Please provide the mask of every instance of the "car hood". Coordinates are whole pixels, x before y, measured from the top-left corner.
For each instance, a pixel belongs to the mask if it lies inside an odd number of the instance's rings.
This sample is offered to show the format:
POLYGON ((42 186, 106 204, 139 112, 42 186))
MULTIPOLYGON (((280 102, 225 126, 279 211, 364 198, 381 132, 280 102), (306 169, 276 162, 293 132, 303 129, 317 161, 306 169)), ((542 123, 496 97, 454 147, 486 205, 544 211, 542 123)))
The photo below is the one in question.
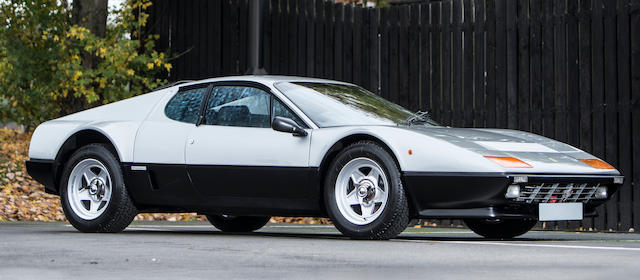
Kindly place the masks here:
POLYGON ((584 159, 596 158, 596 157, 569 145, 561 142, 528 132, 504 129, 487 129, 465 128, 411 126, 403 128, 434 138, 444 141, 459 147, 476 153, 485 156, 515 157, 533 166, 533 168, 526 168, 508 169, 508 171, 522 173, 537 173, 572 174, 579 173, 616 175, 620 173, 616 170, 609 170, 595 169, 579 160, 584 159))

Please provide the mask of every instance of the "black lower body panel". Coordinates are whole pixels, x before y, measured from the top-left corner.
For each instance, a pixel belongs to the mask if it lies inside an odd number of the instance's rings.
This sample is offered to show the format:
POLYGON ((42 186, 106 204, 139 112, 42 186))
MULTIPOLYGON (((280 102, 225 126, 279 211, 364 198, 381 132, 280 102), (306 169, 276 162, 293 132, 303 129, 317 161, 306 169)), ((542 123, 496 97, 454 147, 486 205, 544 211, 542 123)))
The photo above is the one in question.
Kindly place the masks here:
POLYGON ((197 212, 205 214, 296 216, 322 216, 316 168, 266 167, 238 166, 189 166, 177 164, 124 163, 122 166, 125 182, 134 201, 141 212, 197 212))
POLYGON ((58 194, 57 186, 56 169, 56 162, 53 160, 48 160, 32 159, 25 162, 27 173, 35 180, 40 183, 44 185, 46 193, 54 194, 58 194))
POLYGON ((504 192, 508 185, 510 180, 507 175, 475 173, 444 173, 408 172, 404 174, 404 182, 415 209, 449 209, 472 208, 484 207, 497 204, 504 201, 504 192))

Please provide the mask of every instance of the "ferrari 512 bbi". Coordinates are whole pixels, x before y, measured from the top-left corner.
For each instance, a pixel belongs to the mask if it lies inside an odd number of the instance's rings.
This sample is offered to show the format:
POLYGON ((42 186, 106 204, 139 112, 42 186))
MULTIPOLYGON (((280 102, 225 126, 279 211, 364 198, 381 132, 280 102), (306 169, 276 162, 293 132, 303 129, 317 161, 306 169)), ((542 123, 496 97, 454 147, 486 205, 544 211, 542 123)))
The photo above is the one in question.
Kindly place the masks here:
POLYGON ((510 238, 526 233, 539 221, 578 220, 595 214, 595 208, 615 192, 624 179, 615 168, 590 154, 563 143, 527 132, 501 129, 453 128, 439 125, 424 113, 413 113, 357 86, 341 82, 308 78, 269 76, 239 76, 173 84, 144 95, 91 109, 46 122, 37 127, 31 140, 27 168, 30 175, 45 186, 45 192, 60 195, 65 215, 74 227, 83 232, 119 232, 126 228, 138 212, 196 212, 204 214, 214 226, 223 231, 240 232, 257 230, 266 224, 270 216, 300 216, 329 217, 343 234, 356 239, 390 239, 402 232, 412 218, 460 218, 475 232, 488 238, 510 238))

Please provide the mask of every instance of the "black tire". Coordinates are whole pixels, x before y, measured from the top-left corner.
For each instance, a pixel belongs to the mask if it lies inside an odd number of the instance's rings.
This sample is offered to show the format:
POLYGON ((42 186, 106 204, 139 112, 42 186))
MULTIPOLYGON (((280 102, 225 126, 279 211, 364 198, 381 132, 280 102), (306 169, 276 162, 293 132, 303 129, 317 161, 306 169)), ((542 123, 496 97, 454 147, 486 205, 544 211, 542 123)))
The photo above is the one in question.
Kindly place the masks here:
POLYGON ((73 227, 82 232, 93 233, 99 232, 110 233, 121 232, 132 222, 138 211, 130 197, 125 186, 121 168, 119 162, 112 152, 104 144, 91 144, 77 149, 65 164, 62 174, 60 185, 60 190, 61 204, 66 217, 73 227), (106 168, 112 181, 112 191, 110 200, 102 214, 96 218, 91 220, 86 220, 78 216, 72 209, 70 205, 67 187, 70 176, 73 168, 84 159, 94 159, 103 164, 106 168))
POLYGON ((405 230, 409 222, 409 208, 407 198, 402 184, 400 171, 394 159, 386 150, 376 143, 372 141, 359 141, 347 147, 339 153, 331 164, 325 178, 324 189, 324 200, 327 212, 337 229, 345 235, 354 239, 385 240, 395 237, 405 230), (387 180, 389 185, 387 189, 388 195, 387 203, 381 214, 372 222, 362 225, 355 224, 346 219, 338 208, 335 193, 336 183, 339 174, 343 167, 349 162, 354 159, 363 157, 372 160, 379 165, 387 176, 387 180))
POLYGON ((497 221, 491 221, 483 219, 465 219, 464 222, 469 228, 477 234, 486 238, 499 239, 508 239, 525 234, 535 226, 538 220, 530 219, 505 219, 497 221))
POLYGON ((271 217, 267 216, 237 216, 215 215, 206 215, 209 222, 215 227, 223 232, 251 232, 257 230, 261 228, 268 223, 271 217))

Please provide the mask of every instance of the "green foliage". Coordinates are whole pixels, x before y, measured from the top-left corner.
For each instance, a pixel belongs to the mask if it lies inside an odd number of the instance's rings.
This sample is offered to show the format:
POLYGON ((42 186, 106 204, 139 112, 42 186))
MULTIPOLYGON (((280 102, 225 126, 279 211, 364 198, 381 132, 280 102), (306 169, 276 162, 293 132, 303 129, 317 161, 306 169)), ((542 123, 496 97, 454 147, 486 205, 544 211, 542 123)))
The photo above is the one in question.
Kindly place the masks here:
POLYGON ((71 9, 64 1, 38 0, 0 0, 0 121, 9 120, 29 126, 33 126, 50 119, 79 110, 119 100, 141 94, 166 82, 155 78, 159 72, 170 70, 171 66, 167 61, 167 54, 160 52, 156 52, 154 42, 159 36, 138 34, 139 30, 143 30, 149 15, 145 12, 152 2, 148 0, 129 0, 118 9, 109 11, 113 19, 108 23, 106 36, 102 38, 94 35, 86 28, 72 24, 71 9), (83 56, 95 56, 98 63, 91 67, 83 66, 83 56))

